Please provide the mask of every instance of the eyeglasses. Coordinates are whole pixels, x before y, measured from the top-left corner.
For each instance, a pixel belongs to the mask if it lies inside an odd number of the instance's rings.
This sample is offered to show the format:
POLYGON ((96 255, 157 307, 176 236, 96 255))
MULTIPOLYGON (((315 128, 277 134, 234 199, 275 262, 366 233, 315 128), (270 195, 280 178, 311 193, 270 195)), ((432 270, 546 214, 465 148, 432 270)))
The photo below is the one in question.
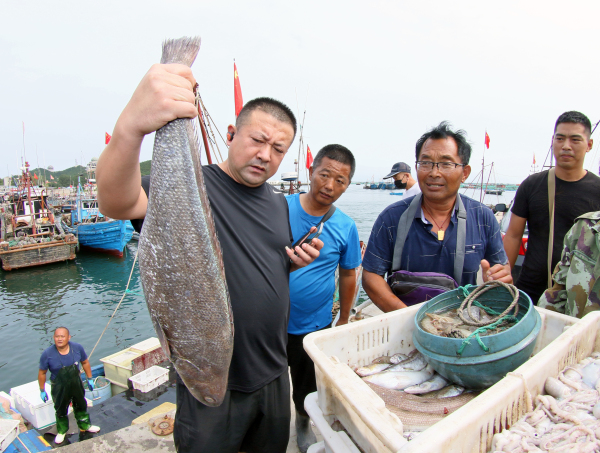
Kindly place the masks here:
POLYGON ((444 172, 447 173, 452 171, 461 165, 463 167, 467 164, 462 164, 450 162, 442 162, 420 161, 416 162, 417 171, 429 172, 433 171, 433 169, 436 165, 440 172, 444 172))

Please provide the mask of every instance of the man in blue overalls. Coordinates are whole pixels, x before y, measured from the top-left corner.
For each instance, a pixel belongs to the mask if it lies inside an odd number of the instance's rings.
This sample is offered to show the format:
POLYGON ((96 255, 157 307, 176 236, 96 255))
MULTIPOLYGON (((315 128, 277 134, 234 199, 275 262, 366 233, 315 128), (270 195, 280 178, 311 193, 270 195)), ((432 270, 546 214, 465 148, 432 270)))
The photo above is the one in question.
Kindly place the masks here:
POLYGON ((58 326, 54 333, 54 339, 55 345, 49 347, 43 351, 40 360, 38 379, 40 390, 40 397, 44 402, 48 402, 48 396, 45 390, 46 377, 47 369, 51 370, 51 393, 56 413, 57 435, 55 439, 56 444, 62 443, 69 427, 68 415, 68 408, 71 401, 79 430, 94 433, 101 429, 97 426, 91 425, 85 398, 85 392, 80 377, 79 362, 87 375, 89 389, 93 390, 92 374, 90 364, 84 349, 80 344, 70 341, 71 337, 67 328, 58 326))

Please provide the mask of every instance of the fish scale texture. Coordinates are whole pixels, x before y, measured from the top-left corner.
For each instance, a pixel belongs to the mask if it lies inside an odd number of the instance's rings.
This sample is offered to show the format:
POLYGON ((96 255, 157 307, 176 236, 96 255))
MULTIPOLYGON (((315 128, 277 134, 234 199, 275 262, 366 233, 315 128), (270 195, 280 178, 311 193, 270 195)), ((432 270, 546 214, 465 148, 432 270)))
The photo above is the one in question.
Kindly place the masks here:
POLYGON ((233 321, 221 253, 202 176, 196 135, 191 119, 179 119, 169 123, 157 131, 154 146, 148 207, 139 243, 140 274, 150 315, 162 345, 188 389, 197 400, 209 406, 218 406, 224 398, 233 348, 233 321))

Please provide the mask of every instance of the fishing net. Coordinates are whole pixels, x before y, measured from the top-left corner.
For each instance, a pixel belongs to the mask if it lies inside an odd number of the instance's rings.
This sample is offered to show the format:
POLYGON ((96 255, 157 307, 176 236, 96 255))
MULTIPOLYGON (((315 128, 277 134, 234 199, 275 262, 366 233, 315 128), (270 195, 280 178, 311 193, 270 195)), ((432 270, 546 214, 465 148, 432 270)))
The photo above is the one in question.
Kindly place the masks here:
POLYGON ((477 396, 480 392, 472 392, 466 393, 456 396, 441 398, 429 397, 414 395, 401 391, 388 389, 365 381, 370 388, 383 400, 387 409, 399 417, 403 424, 405 431, 422 431, 441 420, 467 403, 477 396))

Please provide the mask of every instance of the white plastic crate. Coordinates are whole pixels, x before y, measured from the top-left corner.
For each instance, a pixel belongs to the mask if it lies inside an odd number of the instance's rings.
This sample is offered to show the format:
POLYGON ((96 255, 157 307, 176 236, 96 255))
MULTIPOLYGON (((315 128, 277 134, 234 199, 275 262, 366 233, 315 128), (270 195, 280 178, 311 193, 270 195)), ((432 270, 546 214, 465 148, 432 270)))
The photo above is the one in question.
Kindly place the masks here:
POLYGON ((19 429, 19 421, 10 419, 0 419, 0 452, 4 451, 13 441, 17 437, 19 429))
MULTIPOLYGON (((28 420, 35 428, 39 429, 47 427, 55 424, 55 411, 51 393, 51 386, 46 382, 45 389, 49 399, 45 404, 41 399, 38 380, 10 389, 10 396, 14 399, 16 410, 20 412, 24 419, 28 420)), ((69 414, 72 410, 71 405, 69 407, 69 414)))
MULTIPOLYGON (((524 400, 524 391, 522 382, 519 378, 507 377, 458 410, 448 416, 409 442, 403 436, 402 424, 398 417, 386 409, 384 402, 350 368, 356 365, 366 365, 379 356, 400 352, 406 353, 414 349, 412 338, 415 316, 421 304, 347 325, 310 334, 304 339, 304 347, 315 364, 318 392, 318 405, 324 417, 330 425, 336 420, 340 421, 357 445, 366 453, 413 452, 485 452, 495 430, 513 420, 524 400), (510 381, 515 390, 521 381, 520 403, 513 402, 505 392, 506 381, 510 381), (490 400, 491 394, 495 403, 502 403, 502 410, 495 412, 495 407, 490 400), (497 417, 488 417, 493 412, 497 417)), ((532 354, 536 354, 561 334, 565 327, 582 322, 578 319, 537 308, 542 320, 542 327, 532 354)), ((350 451, 329 445, 330 450, 338 453, 350 451)), ((531 359, 515 372, 529 366, 531 359)), ((546 376, 540 379, 541 389, 546 376)))
POLYGON ((146 393, 164 383, 168 381, 169 370, 155 365, 129 378, 133 385, 134 389, 140 390, 142 393, 146 393))

